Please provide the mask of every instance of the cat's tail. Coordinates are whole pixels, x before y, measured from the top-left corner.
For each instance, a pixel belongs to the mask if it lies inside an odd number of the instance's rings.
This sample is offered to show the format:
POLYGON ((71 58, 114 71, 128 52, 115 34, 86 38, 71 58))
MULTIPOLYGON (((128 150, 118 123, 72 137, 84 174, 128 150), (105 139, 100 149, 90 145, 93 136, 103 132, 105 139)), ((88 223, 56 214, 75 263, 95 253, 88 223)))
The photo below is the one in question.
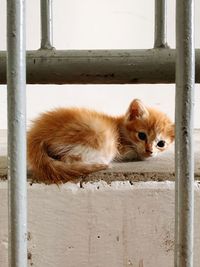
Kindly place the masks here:
POLYGON ((94 163, 96 164, 85 164, 80 162, 70 163, 70 164, 63 161, 51 157, 48 153, 48 149, 44 143, 37 144, 28 141, 28 159, 30 168, 33 173, 33 177, 35 181, 39 182, 43 182, 47 184, 55 183, 56 184, 64 183, 68 181, 72 180, 81 176, 87 175, 94 172, 106 169, 109 165, 94 163))

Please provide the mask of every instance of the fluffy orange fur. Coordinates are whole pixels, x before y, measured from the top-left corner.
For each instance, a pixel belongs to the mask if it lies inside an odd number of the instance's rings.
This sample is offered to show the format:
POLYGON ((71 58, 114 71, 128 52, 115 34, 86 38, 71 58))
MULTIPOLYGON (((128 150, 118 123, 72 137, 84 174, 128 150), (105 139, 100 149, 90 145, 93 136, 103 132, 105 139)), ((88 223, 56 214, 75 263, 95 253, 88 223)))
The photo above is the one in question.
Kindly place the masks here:
POLYGON ((29 166, 38 180, 47 183, 62 183, 74 179, 74 178, 107 168, 110 162, 115 161, 126 161, 139 160, 154 156, 159 152, 165 151, 174 139, 174 126, 170 119, 163 113, 152 108, 148 108, 139 100, 135 98, 131 103, 125 115, 118 117, 113 117, 108 115, 85 109, 71 108, 72 109, 61 108, 42 114, 39 118, 35 120, 28 134, 28 156, 29 166))

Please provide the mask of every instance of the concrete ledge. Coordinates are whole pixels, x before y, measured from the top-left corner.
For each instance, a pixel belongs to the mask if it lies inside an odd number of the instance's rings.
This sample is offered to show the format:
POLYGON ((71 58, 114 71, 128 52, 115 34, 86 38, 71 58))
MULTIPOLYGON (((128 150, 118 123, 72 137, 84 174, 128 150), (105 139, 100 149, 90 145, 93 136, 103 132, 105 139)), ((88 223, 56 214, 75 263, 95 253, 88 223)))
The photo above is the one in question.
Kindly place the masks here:
MULTIPOLYGON (((173 267, 174 244, 174 155, 173 148, 159 157, 142 162, 121 163, 115 164, 108 170, 90 175, 83 181, 76 183, 67 183, 60 186, 27 183, 28 197, 28 267, 116 267, 173 267)), ((0 267, 8 266, 8 228, 7 181, 0 180, 0 267)), ((200 247, 200 230, 199 226, 200 216, 200 189, 199 182, 195 181, 195 190, 194 267, 199 267, 200 257, 199 253, 200 247)), ((0 132, 0 179, 7 179, 5 132, 0 132)), ((199 131, 195 131, 195 178, 199 181, 200 173, 200 140, 199 131)))
MULTIPOLYGON (((173 267, 174 231, 174 182, 139 182, 130 184, 128 181, 120 182, 113 182, 108 185, 105 181, 90 183, 84 183, 81 189, 79 184, 67 183, 59 187, 55 185, 46 186, 41 184, 28 185, 28 267, 76 267, 80 266, 87 267, 173 267)), ((0 266, 7 266, 8 241, 7 216, 7 181, 0 181, 0 188, 0 266)), ((196 181, 195 186, 195 226, 194 237, 195 241, 194 258, 194 267, 199 267, 200 256, 198 252, 200 249, 200 230, 199 226, 200 216, 200 190, 199 185, 196 181)))

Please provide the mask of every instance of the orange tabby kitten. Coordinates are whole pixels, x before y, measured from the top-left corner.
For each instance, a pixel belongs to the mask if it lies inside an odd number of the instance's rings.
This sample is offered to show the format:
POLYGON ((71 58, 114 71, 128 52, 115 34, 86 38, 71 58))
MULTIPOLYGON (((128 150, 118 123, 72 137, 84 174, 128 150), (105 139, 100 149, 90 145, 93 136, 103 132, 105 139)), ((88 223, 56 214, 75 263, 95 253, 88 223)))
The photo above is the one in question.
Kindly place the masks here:
POLYGON ((61 108, 45 113, 38 118, 34 123, 28 134, 28 158, 30 167, 38 179, 46 183, 60 183, 71 180, 76 177, 107 168, 110 162, 115 161, 143 159, 154 156, 159 152, 164 151, 171 144, 174 139, 174 126, 168 117, 161 112, 151 108, 146 107, 140 100, 135 99, 131 103, 125 115, 118 117, 114 117, 86 109, 71 108, 69 109, 61 108))

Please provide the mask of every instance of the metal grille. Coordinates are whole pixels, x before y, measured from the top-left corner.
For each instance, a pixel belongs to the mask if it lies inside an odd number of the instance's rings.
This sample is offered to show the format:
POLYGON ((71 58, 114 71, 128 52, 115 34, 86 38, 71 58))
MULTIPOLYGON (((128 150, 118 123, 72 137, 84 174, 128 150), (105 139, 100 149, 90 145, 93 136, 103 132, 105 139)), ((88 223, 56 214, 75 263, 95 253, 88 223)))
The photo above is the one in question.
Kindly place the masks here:
MULTIPOLYGON (((174 83, 176 78, 176 155, 175 159, 176 171, 176 189, 175 199, 176 205, 175 216, 176 220, 175 231, 176 242, 174 267, 193 267, 193 179, 194 168, 192 139, 193 125, 194 83, 195 79, 194 69, 195 65, 194 34, 194 0, 177 0, 176 23, 176 51, 169 48, 167 44, 166 31, 166 0, 155 0, 155 36, 154 49, 146 50, 125 50, 83 51, 57 51, 53 48, 52 37, 52 0, 41 0, 41 49, 37 51, 28 51, 25 64, 25 0, 7 0, 7 38, 8 56, 6 61, 6 52, 0 52, 0 83, 7 83, 8 89, 8 141, 9 145, 8 154, 9 184, 9 265, 13 267, 27 267, 27 231, 26 226, 27 222, 26 201, 26 140, 25 109, 25 86, 26 82, 25 69, 27 63, 27 83, 38 83, 42 84, 56 83, 60 84, 109 83, 174 83)), ((196 82, 200 82, 200 50, 196 50, 196 82)))

